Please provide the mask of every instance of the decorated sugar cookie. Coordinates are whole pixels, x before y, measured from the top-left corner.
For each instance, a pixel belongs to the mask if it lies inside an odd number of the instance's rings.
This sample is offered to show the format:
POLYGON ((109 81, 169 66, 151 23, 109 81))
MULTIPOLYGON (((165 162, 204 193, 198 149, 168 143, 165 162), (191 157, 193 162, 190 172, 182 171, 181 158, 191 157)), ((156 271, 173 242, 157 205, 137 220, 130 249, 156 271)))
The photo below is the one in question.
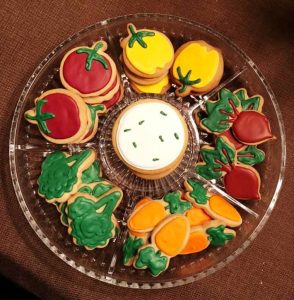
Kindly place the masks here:
POLYGON ((169 264, 170 258, 176 256, 182 251, 186 244, 188 240, 190 233, 190 225, 188 220, 185 216, 177 214, 170 216, 161 222, 155 229, 152 234, 151 239, 151 244, 148 244, 140 248, 133 264, 134 267, 138 269, 144 269, 149 268, 153 276, 157 276, 165 270, 166 270, 169 264))
POLYGON ((253 167, 237 162, 237 153, 233 145, 229 143, 227 139, 219 136, 216 140, 216 144, 214 148, 206 145, 201 148, 200 153, 203 161, 196 164, 196 173, 209 180, 221 178, 223 175, 224 184, 226 192, 233 197, 243 200, 253 199, 260 200, 260 177, 257 171, 253 167))
POLYGON ((192 41, 184 44, 176 51, 173 65, 171 71, 172 77, 176 83, 181 86, 176 91, 177 96, 185 96, 193 92, 201 94, 202 93, 207 93, 218 85, 223 74, 224 64, 222 54, 220 50, 211 46, 205 42, 200 40, 201 41, 192 41))
POLYGON ((217 247, 220 246, 225 246, 227 242, 234 239, 236 235, 235 231, 231 229, 226 228, 224 223, 220 221, 214 221, 216 220, 205 223, 205 225, 192 227, 189 238, 186 244, 184 249, 182 250, 180 254, 183 255, 201 252, 207 248, 210 245, 217 247))
POLYGON ((95 248, 102 248, 107 246, 110 239, 114 237, 116 233, 116 220, 113 214, 113 212, 120 202, 122 197, 122 192, 115 190, 111 190, 108 192, 102 194, 99 198, 83 193, 77 193, 68 200, 67 210, 69 227, 68 228, 68 232, 73 238, 74 243, 80 246, 84 246, 86 249, 91 250, 95 248))
POLYGON ((157 77, 161 74, 166 72, 171 66, 174 56, 174 49, 168 37, 162 33, 155 30, 143 29, 136 29, 133 24, 128 24, 127 28, 129 36, 121 41, 121 46, 123 49, 123 60, 129 70, 133 73, 139 76, 148 78, 157 77))
POLYGON ((237 140, 244 144, 251 145, 256 145, 274 138, 271 132, 269 121, 266 116, 257 110, 242 110, 242 104, 239 97, 227 89, 222 88, 219 94, 219 99, 216 101, 207 101, 206 104, 207 117, 202 119, 200 123, 201 128, 209 132, 219 135, 231 128, 234 136, 237 140))
POLYGON ((233 227, 237 227, 241 225, 242 219, 239 213, 227 200, 220 196, 209 193, 203 186, 204 185, 200 183, 191 179, 187 179, 184 184, 188 192, 186 194, 186 198, 196 207, 203 209, 207 215, 214 219, 222 221, 226 226, 233 227))
POLYGON ((169 82, 169 78, 167 74, 165 77, 158 82, 154 84, 148 85, 142 85, 135 83, 131 83, 132 88, 139 93, 152 93, 163 94, 168 90, 170 86, 169 82))
POLYGON ((106 111, 107 111, 112 107, 118 103, 120 101, 121 101, 124 95, 124 90, 122 86, 120 86, 119 90, 115 93, 111 99, 104 102, 103 101, 103 105, 106 107, 106 111))
POLYGON ((87 107, 82 99, 77 95, 64 89, 54 89, 45 92, 35 100, 35 106, 33 109, 26 111, 24 115, 27 121, 38 126, 41 133, 48 141, 59 144, 68 144, 77 142, 86 133, 88 120, 87 107))
POLYGON ((140 177, 151 179, 161 178, 174 170, 180 162, 184 154, 188 140, 188 136, 187 125, 178 110, 168 103, 157 99, 144 99, 133 103, 126 108, 115 122, 112 133, 112 141, 115 151, 121 160, 140 177))
POLYGON ((202 225, 211 220, 211 217, 207 214, 205 212, 202 208, 195 207, 191 207, 190 209, 186 211, 186 214, 185 214, 189 221, 191 226, 197 226, 202 225))
POLYGON ((46 157, 42 164, 41 174, 38 179, 38 184, 39 186, 38 191, 39 195, 45 198, 47 202, 51 203, 56 202, 60 203, 64 202, 72 195, 76 193, 81 183, 82 172, 89 168, 95 160, 96 154, 94 151, 89 149, 76 154, 70 155, 66 153, 58 151, 50 154, 46 157))
POLYGON ((96 135, 98 128, 98 123, 99 119, 98 114, 104 113, 106 111, 106 107, 103 105, 87 105, 90 115, 89 125, 90 125, 87 132, 79 143, 84 143, 90 140, 96 135))
POLYGON ((66 54, 62 60, 60 67, 60 76, 62 84, 65 88, 74 92, 83 97, 89 97, 98 96, 108 91, 116 79, 117 73, 116 67, 113 61, 109 55, 105 53, 107 46, 106 42, 102 41, 97 41, 92 47, 82 46, 72 49, 68 52, 66 54))
POLYGON ((113 98, 113 96, 117 93, 120 88, 120 83, 121 85, 120 79, 118 73, 117 76, 115 80, 109 89, 102 94, 98 96, 88 97, 84 97, 83 100, 88 104, 100 104, 113 98))

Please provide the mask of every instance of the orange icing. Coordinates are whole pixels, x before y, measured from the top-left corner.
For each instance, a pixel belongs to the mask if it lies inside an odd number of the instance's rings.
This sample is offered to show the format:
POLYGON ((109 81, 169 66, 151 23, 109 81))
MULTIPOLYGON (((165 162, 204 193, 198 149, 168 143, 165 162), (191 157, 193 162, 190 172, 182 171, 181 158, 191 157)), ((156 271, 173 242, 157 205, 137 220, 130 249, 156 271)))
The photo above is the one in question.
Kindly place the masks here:
POLYGON ((187 211, 186 216, 187 217, 189 221, 191 226, 196 226, 204 224, 206 222, 211 220, 211 218, 205 213, 203 209, 194 207, 187 211))
POLYGON ((143 231, 147 232, 152 230, 159 222, 167 216, 167 213, 162 202, 156 201, 150 201, 150 203, 147 202, 144 206, 143 203, 138 209, 130 218, 128 222, 128 228, 133 231, 143 231))
POLYGON ((233 221, 240 221, 241 219, 241 217, 238 211, 228 202, 223 198, 217 195, 213 195, 209 200, 209 205, 211 210, 215 213, 223 217, 233 221))
POLYGON ((148 197, 145 197, 140 200, 139 201, 135 206, 135 209, 139 208, 141 206, 146 203, 150 201, 152 201, 152 199, 148 197))
POLYGON ((210 243, 205 233, 201 231, 196 231, 191 233, 188 241, 185 247, 180 253, 181 254, 188 254, 200 252, 208 247, 210 243))
POLYGON ((189 224, 186 218, 182 216, 178 216, 165 224, 156 234, 155 239, 155 243, 158 248, 162 251, 169 256, 176 256, 180 252, 187 237, 187 232, 189 229, 189 224))

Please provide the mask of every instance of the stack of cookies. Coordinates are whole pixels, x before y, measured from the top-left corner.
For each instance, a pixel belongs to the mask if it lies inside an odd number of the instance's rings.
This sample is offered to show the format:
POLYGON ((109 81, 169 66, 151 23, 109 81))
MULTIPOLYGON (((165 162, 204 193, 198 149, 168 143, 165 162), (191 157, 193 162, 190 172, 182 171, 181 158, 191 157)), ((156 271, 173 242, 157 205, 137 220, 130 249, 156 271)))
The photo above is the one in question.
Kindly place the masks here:
POLYGON ((170 86, 168 73, 174 58, 174 51, 173 46, 167 36, 162 33, 155 30, 143 29, 137 30, 133 24, 128 24, 128 36, 120 41, 123 52, 121 58, 125 68, 125 72, 131 82, 132 87, 138 92, 151 93, 165 93, 170 86))
POLYGON ((98 162, 96 159, 96 153, 92 150, 86 150, 79 153, 72 155, 68 153, 58 151, 48 155, 42 163, 41 174, 38 179, 38 193, 42 197, 49 203, 54 204, 60 213, 60 219, 62 224, 68 227, 68 231, 76 245, 83 246, 88 250, 106 247, 111 239, 115 237, 118 233, 119 229, 117 220, 113 213, 121 201, 123 194, 121 189, 112 183, 102 178, 101 170, 98 162))
POLYGON ((29 122, 37 125, 42 135, 49 141, 53 143, 62 144, 84 143, 90 140, 96 135, 98 128, 98 115, 105 113, 123 97, 123 90, 120 79, 115 63, 109 55, 105 53, 108 45, 103 41, 95 42, 92 47, 81 46, 70 50, 66 54, 62 60, 60 68, 60 75, 61 81, 65 89, 55 89, 46 91, 35 100, 35 107, 25 112, 25 117, 29 122))
POLYGON ((223 246, 229 241, 235 238, 236 232, 228 227, 237 227, 241 225, 242 219, 240 215, 236 209, 222 197, 211 193, 200 183, 189 178, 185 183, 185 192, 178 191, 169 193, 159 200, 154 200, 148 197, 144 198, 138 202, 130 216, 127 223, 128 229, 128 237, 125 242, 123 248, 123 261, 126 266, 133 266, 137 269, 144 269, 148 268, 153 276, 157 276, 167 269, 171 258, 180 255, 184 255, 201 252, 209 246, 223 246))

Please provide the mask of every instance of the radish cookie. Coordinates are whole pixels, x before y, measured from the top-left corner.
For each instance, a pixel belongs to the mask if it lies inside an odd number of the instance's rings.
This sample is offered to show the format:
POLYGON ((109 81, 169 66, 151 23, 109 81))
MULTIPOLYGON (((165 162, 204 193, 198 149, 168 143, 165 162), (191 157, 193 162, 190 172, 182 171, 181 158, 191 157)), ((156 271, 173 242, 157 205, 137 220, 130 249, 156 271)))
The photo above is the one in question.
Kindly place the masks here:
POLYGON ((137 176, 149 179, 156 179, 165 176, 173 171, 180 163, 185 151, 188 140, 188 135, 187 126, 183 118, 178 110, 168 103, 157 99, 144 99, 136 102, 128 106, 119 116, 114 125, 112 133, 112 140, 115 151, 119 157, 137 176))

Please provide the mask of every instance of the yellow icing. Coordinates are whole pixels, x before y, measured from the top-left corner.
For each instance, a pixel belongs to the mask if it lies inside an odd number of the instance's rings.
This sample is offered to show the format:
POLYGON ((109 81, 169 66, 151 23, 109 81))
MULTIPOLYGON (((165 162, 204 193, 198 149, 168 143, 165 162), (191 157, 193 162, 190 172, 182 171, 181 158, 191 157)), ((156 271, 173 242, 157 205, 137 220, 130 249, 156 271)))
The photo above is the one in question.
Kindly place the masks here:
POLYGON ((132 48, 127 45, 125 50, 126 56, 132 66, 140 72, 151 75, 156 73, 158 68, 162 69, 173 59, 174 53, 173 47, 171 43, 167 37, 163 34, 157 31, 148 30, 144 29, 144 31, 154 32, 155 34, 154 36, 150 36, 144 37, 144 41, 147 45, 147 48, 143 48, 138 42, 135 42, 132 48))
POLYGON ((128 222, 128 228, 132 231, 143 231, 147 232, 152 230, 159 222, 167 216, 167 213, 163 204, 159 201, 151 201, 144 205, 139 206, 138 210, 135 210, 134 214, 132 214, 128 222))
POLYGON ((241 221, 241 217, 238 211, 228 202, 223 198, 217 195, 213 195, 209 200, 209 205, 211 210, 215 213, 223 217, 233 221, 241 221))
POLYGON ((180 252, 187 237, 187 230, 189 230, 189 224, 186 219, 182 216, 177 216, 179 217, 174 218, 169 222, 164 225, 156 234, 155 239, 155 243, 158 249, 159 249, 163 252, 169 256, 176 256, 180 252))
POLYGON ((200 88, 206 86, 212 81, 213 81, 218 69, 221 59, 219 52, 213 49, 208 51, 207 47, 205 45, 195 42, 185 47, 176 58, 172 69, 172 73, 175 79, 179 79, 177 71, 177 67, 180 66, 182 74, 185 76, 189 70, 192 70, 190 77, 190 80, 195 80, 199 78, 201 79, 201 82, 191 86, 200 88))
POLYGON ((169 78, 168 75, 164 77, 160 81, 154 84, 148 85, 140 85, 136 83, 133 83, 133 84, 140 92, 145 93, 161 93, 162 89, 167 86, 169 82, 169 78))

